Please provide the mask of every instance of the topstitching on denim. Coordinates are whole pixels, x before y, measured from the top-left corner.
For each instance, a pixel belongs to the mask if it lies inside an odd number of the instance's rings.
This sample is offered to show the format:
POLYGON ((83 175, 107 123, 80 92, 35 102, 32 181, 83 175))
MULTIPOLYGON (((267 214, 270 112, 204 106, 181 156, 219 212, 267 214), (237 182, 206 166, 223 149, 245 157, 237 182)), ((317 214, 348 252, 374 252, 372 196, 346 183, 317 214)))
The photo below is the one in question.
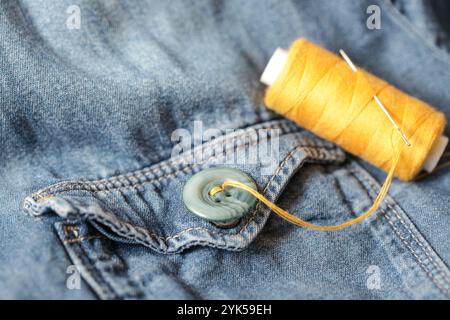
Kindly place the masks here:
MULTIPOLYGON (((188 166, 193 167, 203 164, 217 157, 215 154, 200 162, 191 162, 195 159, 195 155, 209 148, 212 149, 216 146, 222 144, 227 150, 234 147, 241 148, 246 146, 241 144, 235 145, 232 143, 237 139, 248 134, 249 131, 257 129, 271 130, 280 129, 282 134, 302 132, 302 129, 286 120, 280 120, 257 126, 252 126, 237 134, 225 135, 217 139, 210 143, 206 143, 193 149, 193 151, 173 158, 155 165, 130 173, 97 180, 76 180, 60 182, 35 192, 32 196, 34 200, 37 200, 66 191, 77 190, 83 190, 95 192, 109 190, 136 185, 140 183, 151 183, 163 180, 174 176, 188 166), (176 166, 181 167, 174 171, 176 166)), ((332 149, 337 148, 329 144, 310 139, 304 135, 305 146, 318 147, 332 149)), ((249 144, 257 142, 244 140, 244 143, 249 144)), ((242 141, 237 142, 242 143, 242 141)))
POLYGON ((77 222, 61 222, 56 222, 54 226, 59 237, 79 271, 97 295, 102 299, 111 299, 134 298, 142 296, 142 292, 137 287, 134 282, 129 279, 122 273, 124 266, 119 257, 105 251, 103 246, 108 244, 101 239, 106 239, 102 236, 97 234, 90 235, 85 229, 82 234, 74 238, 67 234, 64 229, 67 226, 87 226, 77 222), (92 241, 103 241, 96 243, 102 245, 100 250, 98 246, 94 251, 88 243, 92 241))
MULTIPOLYGON (((418 230, 408 223, 401 215, 395 207, 399 208, 394 199, 388 195, 385 199, 387 210, 382 207, 380 209, 382 215, 380 216, 385 218, 395 234, 408 249, 417 261, 420 267, 441 292, 450 298, 450 272, 444 263, 425 240, 418 230), (390 213, 388 212, 392 212, 405 230, 407 233, 403 232, 396 227, 390 213), (418 251, 422 251, 428 261, 424 261, 419 255, 418 251), (433 274, 433 271, 438 274, 437 275, 433 274), (415 249, 412 247, 414 246, 418 247, 415 249)), ((356 179, 362 183, 364 189, 369 188, 374 192, 379 189, 365 171, 353 162, 352 161, 349 171, 356 179)), ((370 199, 371 198, 370 194, 366 191, 370 199)))
MULTIPOLYGON (((202 227, 192 227, 181 231, 174 235, 168 236, 161 236, 141 227, 121 220, 115 217, 113 219, 104 217, 91 212, 82 214, 84 218, 91 219, 99 222, 106 226, 119 235, 150 247, 159 252, 170 252, 167 241, 178 238, 187 233, 195 231, 203 231, 209 238, 213 238, 214 234, 209 229, 202 227), (156 238, 160 246, 156 246, 151 240, 156 238), (160 247, 161 245, 165 250, 160 247)), ((279 164, 274 174, 273 174, 263 190, 263 195, 274 182, 275 177, 280 177, 283 166, 297 153, 300 153, 304 156, 298 166, 305 161, 333 161, 342 159, 342 154, 338 152, 334 153, 328 149, 320 150, 322 148, 312 148, 301 145, 296 145, 279 164)), ((227 244, 218 243, 205 240, 196 240, 180 246, 174 253, 179 252, 187 248, 197 244, 208 244, 213 246, 230 250, 242 250, 242 248, 227 244)), ((226 234, 229 236, 241 236, 254 221, 257 215, 260 205, 258 204, 253 211, 250 217, 246 222, 239 230, 226 234)), ((268 215, 269 211, 267 208, 263 214, 268 215)))

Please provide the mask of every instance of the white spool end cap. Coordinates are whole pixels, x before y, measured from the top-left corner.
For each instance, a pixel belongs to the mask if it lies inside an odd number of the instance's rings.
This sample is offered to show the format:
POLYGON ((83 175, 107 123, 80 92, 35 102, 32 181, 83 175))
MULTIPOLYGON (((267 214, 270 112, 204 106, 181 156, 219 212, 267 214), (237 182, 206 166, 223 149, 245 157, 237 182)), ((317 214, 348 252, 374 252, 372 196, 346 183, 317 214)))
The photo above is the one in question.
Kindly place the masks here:
POLYGON ((277 48, 268 63, 266 67, 261 76, 260 81, 270 87, 276 80, 280 74, 286 62, 288 57, 288 53, 285 49, 277 48))
POLYGON ((433 171, 435 168, 445 150, 449 140, 449 138, 445 136, 440 136, 436 141, 433 146, 428 156, 425 161, 422 169, 429 173, 433 171))

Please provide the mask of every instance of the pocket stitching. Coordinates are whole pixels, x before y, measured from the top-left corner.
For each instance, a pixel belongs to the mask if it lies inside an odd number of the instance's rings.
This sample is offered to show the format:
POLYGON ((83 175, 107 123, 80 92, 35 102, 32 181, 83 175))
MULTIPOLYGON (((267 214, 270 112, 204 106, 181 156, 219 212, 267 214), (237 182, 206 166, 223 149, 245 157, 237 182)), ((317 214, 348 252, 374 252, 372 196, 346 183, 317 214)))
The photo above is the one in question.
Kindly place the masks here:
MULTIPOLYGON (((212 160, 216 159, 218 155, 213 155, 201 162, 189 164, 172 172, 157 178, 153 178, 149 180, 136 182, 129 182, 129 185, 123 185, 108 187, 104 190, 98 190, 99 186, 98 180, 90 181, 74 181, 59 183, 44 189, 36 192, 32 195, 33 199, 39 202, 55 195, 76 190, 79 191, 86 191, 94 193, 105 192, 130 188, 137 188, 147 184, 152 184, 156 182, 160 182, 170 178, 175 177, 178 173, 182 172, 186 169, 191 169, 206 164, 212 160)), ((319 150, 323 152, 326 152, 330 161, 338 159, 339 151, 334 147, 319 146, 305 137, 303 137, 310 145, 303 144, 302 147, 311 149, 315 151, 319 150)), ((321 160, 322 155, 316 156, 311 153, 311 156, 316 160, 321 160)), ((244 144, 234 150, 240 150, 249 146, 248 144, 244 144)), ((234 146, 230 146, 227 150, 234 148, 234 146)), ((303 132, 296 132, 293 134, 300 134, 303 132)), ((129 176, 130 178, 134 176, 129 176)))
MULTIPOLYGON (((390 202, 388 202, 390 201, 386 202, 387 207, 391 209, 392 210, 399 221, 405 228, 418 245, 421 247, 427 257, 437 269, 441 270, 441 274, 446 280, 450 280, 446 274, 442 271, 441 268, 433 258, 430 254, 434 254, 433 253, 430 248, 425 247, 420 239, 417 238, 412 229, 408 226, 404 220, 390 202)), ((372 188, 375 188, 374 184, 370 181, 369 181, 365 179, 363 180, 370 184, 372 188)), ((388 219, 392 218, 388 218, 384 210, 380 209, 385 215, 388 219)), ((450 284, 450 281, 447 283, 450 284)))
MULTIPOLYGON (((249 127, 248 129, 234 136, 223 135, 222 138, 209 144, 207 143, 198 147, 198 150, 193 150, 189 153, 173 160, 169 159, 161 163, 126 174, 115 176, 109 178, 94 180, 87 180, 69 181, 57 183, 33 193, 33 199, 37 200, 48 197, 55 190, 59 188, 64 189, 61 191, 82 190, 97 192, 105 191, 107 190, 96 190, 100 185, 110 183, 114 184, 115 182, 124 183, 121 179, 125 180, 130 184, 127 186, 115 186, 109 189, 116 189, 124 187, 129 187, 141 183, 149 183, 164 179, 184 170, 186 168, 201 165, 217 157, 217 155, 211 156, 199 163, 187 163, 181 168, 175 171, 156 178, 154 176, 150 181, 146 181, 135 183, 126 180, 129 178, 134 178, 138 179, 142 177, 148 178, 147 175, 152 174, 157 175, 156 172, 163 173, 163 169, 172 170, 172 166, 180 165, 194 157, 198 151, 214 147, 221 143, 228 144, 228 142, 241 137, 248 133, 249 130, 255 130, 255 127, 249 127), (73 189, 63 190, 71 186, 81 186, 81 189, 73 189)), ((291 122, 281 121, 273 125, 260 128, 265 130, 270 129, 281 129, 288 130, 282 134, 299 133, 303 133, 302 129, 293 125, 291 122)), ((315 142, 304 136, 304 140, 308 141, 312 147, 318 147, 327 148, 324 146, 320 146, 315 142)), ((248 145, 252 145, 252 141, 239 146, 240 149, 248 145)), ((224 150, 228 150, 235 147, 233 144, 224 150)), ((336 149, 336 147, 329 147, 330 151, 336 149)))
MULTIPOLYGON (((427 265, 420 258, 417 253, 412 247, 405 237, 401 235, 401 231, 395 227, 391 217, 389 217, 389 213, 381 207, 380 210, 383 214, 382 216, 386 218, 391 227, 402 242, 410 251, 416 259, 422 269, 441 292, 448 295, 448 287, 449 283, 447 280, 446 270, 443 270, 429 254, 438 255, 430 249, 425 247, 417 237, 413 234, 413 230, 407 225, 403 219, 392 205, 389 200, 386 203, 388 208, 394 213, 398 220, 404 227, 410 236, 412 237, 422 250, 425 255, 431 262, 435 270, 437 270, 442 277, 442 279, 438 279, 428 270, 427 265)), ((369 178, 359 176, 366 173, 354 165, 353 168, 348 171, 353 174, 356 179, 362 182, 369 184, 370 188, 374 191, 375 185, 369 178)), ((370 194, 368 198, 372 198, 370 194)))
MULTIPOLYGON (((282 162, 280 162, 275 172, 264 188, 262 193, 265 194, 275 178, 288 160, 297 152, 302 151, 307 151, 309 147, 299 146, 295 146, 289 153, 282 162)), ((181 236, 184 233, 195 230, 199 230, 206 231, 209 235, 211 231, 206 228, 202 227, 193 227, 181 231, 174 235, 165 237, 157 235, 158 234, 145 232, 144 233, 145 236, 147 234, 153 236, 165 241, 177 238, 181 236)), ((243 225, 239 231, 230 235, 240 235, 247 229, 249 224, 253 221, 259 208, 262 203, 258 202, 251 216, 248 220, 245 225, 243 225)), ((143 229, 143 228, 134 225, 120 220, 120 223, 124 223, 134 228, 143 229)), ((144 231, 148 231, 145 228, 144 231)))
MULTIPOLYGON (((82 247, 82 243, 78 242, 70 243, 71 251, 66 245, 66 238, 60 229, 61 229, 64 224, 65 223, 57 222, 55 226, 57 233, 64 245, 70 256, 71 254, 76 256, 79 261, 78 262, 83 269, 79 271, 82 273, 85 272, 89 274, 92 278, 98 285, 102 292, 100 293, 96 291, 97 295, 98 295, 102 298, 111 299, 117 299, 118 295, 104 278, 94 265, 93 262, 82 247)), ((72 259, 73 263, 77 263, 72 259)), ((90 281, 86 279, 88 283, 90 281)))
MULTIPOLYGON (((175 235, 164 237, 139 226, 123 221, 117 218, 112 218, 117 221, 108 220, 105 217, 87 214, 83 215, 88 219, 93 219, 107 226, 119 235, 150 247, 159 252, 166 253, 177 253, 197 244, 202 244, 211 245, 215 247, 224 248, 231 250, 240 250, 244 248, 233 245, 227 245, 214 243, 208 240, 200 240, 192 241, 180 245, 176 250, 172 251, 161 249, 162 245, 158 246, 153 243, 151 239, 155 238, 165 242, 175 239, 188 232, 196 230, 204 232, 210 237, 214 236, 210 229, 203 227, 192 227, 181 231, 175 235), (115 225, 125 227, 126 231, 123 231, 115 225)), ((267 183, 263 190, 263 194, 270 188, 274 181, 289 159, 293 157, 295 153, 302 151, 307 153, 305 158, 301 160, 302 162, 307 161, 307 157, 311 155, 312 150, 302 145, 298 145, 293 148, 279 164, 275 172, 267 183)), ((259 202, 254 209, 252 214, 245 224, 236 232, 228 234, 228 236, 238 236, 243 237, 243 233, 248 229, 251 224, 255 224, 255 218, 257 217, 258 209, 261 207, 259 202)), ((330 158, 329 161, 337 159, 337 155, 335 158, 330 158)), ((164 247, 168 247, 168 243, 164 243, 164 247)), ((320 155, 316 155, 316 157, 320 157, 320 155)), ((315 147, 313 150, 316 151, 315 147)))

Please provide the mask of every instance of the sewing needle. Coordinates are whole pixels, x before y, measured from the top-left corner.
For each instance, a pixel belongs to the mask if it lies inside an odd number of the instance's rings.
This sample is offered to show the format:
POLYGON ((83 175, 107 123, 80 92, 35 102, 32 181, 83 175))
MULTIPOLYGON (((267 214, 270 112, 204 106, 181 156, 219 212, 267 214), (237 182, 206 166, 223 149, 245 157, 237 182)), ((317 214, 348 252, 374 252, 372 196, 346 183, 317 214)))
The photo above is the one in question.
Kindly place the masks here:
MULTIPOLYGON (((405 135, 392 117, 388 111, 377 96, 375 95, 374 94, 373 98, 378 105, 386 115, 395 128, 398 132, 403 140, 407 146, 411 146, 411 144, 405 135)), ((356 67, 344 51, 344 50, 340 49, 339 52, 343 58, 345 60, 352 70, 352 71, 356 73, 358 71, 356 67)))

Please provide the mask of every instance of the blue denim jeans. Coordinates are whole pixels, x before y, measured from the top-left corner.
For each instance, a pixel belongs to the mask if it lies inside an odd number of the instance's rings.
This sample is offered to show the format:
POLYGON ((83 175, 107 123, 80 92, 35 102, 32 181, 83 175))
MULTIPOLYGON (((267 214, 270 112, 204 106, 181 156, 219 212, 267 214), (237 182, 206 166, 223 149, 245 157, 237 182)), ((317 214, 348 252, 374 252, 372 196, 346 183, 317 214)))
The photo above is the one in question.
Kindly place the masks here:
POLYGON ((296 227, 272 214, 263 204, 256 205, 236 226, 222 229, 188 212, 182 201, 183 184, 196 172, 219 165, 240 169, 254 179, 261 193, 278 205, 311 222, 330 225, 348 220, 369 208, 386 174, 267 110, 263 103, 264 87, 258 79, 273 51, 303 36, 333 51, 343 48, 360 65, 405 91, 437 107, 450 118, 450 71, 448 5, 443 1, 362 1, 275 1, 157 1, 79 0, 74 10, 72 0, 2 0, 0 4, 0 298, 119 299, 123 298, 170 299, 271 299, 313 298, 328 299, 450 299, 450 170, 444 170, 417 182, 394 181, 387 197, 376 215, 351 228, 334 232, 319 232, 296 227), (220 154, 208 154, 217 146, 233 152, 257 153, 265 142, 252 132, 270 132, 265 141, 275 138, 279 148, 272 167, 261 161, 223 163, 220 154), (196 120, 205 128, 221 132, 212 139, 193 138, 193 149, 174 156, 173 132, 181 128, 192 134, 196 120), (366 27, 367 6, 375 4, 381 9, 381 29, 371 29, 366 27))

